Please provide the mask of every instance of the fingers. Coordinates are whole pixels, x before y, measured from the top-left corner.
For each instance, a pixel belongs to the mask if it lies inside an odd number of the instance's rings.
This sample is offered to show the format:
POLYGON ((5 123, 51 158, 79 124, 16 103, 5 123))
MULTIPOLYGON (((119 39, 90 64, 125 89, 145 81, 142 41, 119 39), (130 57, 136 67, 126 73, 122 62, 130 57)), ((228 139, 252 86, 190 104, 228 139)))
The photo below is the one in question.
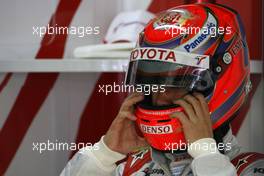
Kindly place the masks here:
POLYGON ((143 95, 143 93, 138 92, 134 92, 130 94, 127 98, 128 99, 132 98, 133 97, 143 95))
POLYGON ((207 103, 203 95, 199 94, 194 94, 194 96, 188 95, 183 98, 183 99, 175 101, 175 103, 180 105, 184 110, 184 112, 177 112, 173 113, 170 117, 174 118, 176 117, 180 122, 182 126, 183 130, 186 140, 192 143, 193 142, 202 138, 212 137, 213 136, 212 127, 212 123, 211 121, 207 103))
MULTIPOLYGON (((185 111, 191 121, 196 122, 198 117, 203 119, 209 115, 208 111, 209 113, 208 105, 203 95, 195 92, 193 96, 189 94, 183 97, 185 98, 174 101, 174 103, 179 105, 184 108, 185 111)), ((207 120, 208 122, 208 119, 207 120)))
POLYGON ((136 118, 133 111, 134 110, 133 105, 137 103, 138 102, 142 101, 144 99, 144 95, 139 93, 133 93, 129 96, 128 96, 122 105, 119 112, 117 120, 118 122, 122 122, 124 119, 128 119, 134 121, 136 120, 136 118))
POLYGON ((183 98, 190 104, 191 104, 194 110, 197 117, 199 118, 204 116, 204 113, 202 108, 201 105, 200 101, 195 97, 190 95, 187 95, 183 98))
POLYGON ((134 93, 132 94, 128 97, 127 97, 122 106, 122 110, 124 107, 124 109, 128 109, 135 104, 143 100, 144 99, 144 95, 139 93, 134 93))
POLYGON ((176 112, 170 115, 171 118, 178 118, 181 123, 184 129, 185 128, 188 126, 189 126, 190 121, 189 120, 186 115, 182 112, 176 112))
POLYGON ((193 95, 197 98, 201 105, 204 112, 205 114, 205 112, 209 112, 208 103, 207 104, 206 100, 202 94, 198 93, 193 93, 193 95))
POLYGON ((211 137, 213 136, 212 127, 209 111, 209 109, 206 101, 203 95, 195 93, 194 96, 190 95, 187 95, 182 99, 175 101, 175 103, 181 106, 184 110, 184 112, 176 112, 171 115, 172 118, 175 117, 179 120, 182 125, 183 130, 186 140, 192 143, 193 142, 200 139, 204 138, 211 137))
POLYGON ((208 102, 207 104, 206 100, 202 94, 198 93, 195 93, 193 94, 200 103, 201 104, 201 108, 203 112, 203 116, 200 116, 206 121, 209 126, 213 125, 212 124, 210 116, 209 108, 208 107, 208 102))
POLYGON ((189 120, 194 123, 197 123, 197 121, 202 120, 206 122, 209 126, 211 126, 211 122, 208 105, 203 95, 198 93, 194 93, 193 96, 189 94, 183 97, 183 99, 179 99, 173 102, 176 104, 180 105, 184 110, 189 120))
POLYGON ((132 112, 128 111, 123 111, 121 112, 120 113, 120 117, 122 118, 126 118, 131 120, 134 121, 136 120, 136 117, 132 112))
POLYGON ((186 100, 182 99, 177 99, 179 100, 174 101, 174 103, 180 105, 184 110, 187 115, 192 122, 196 122, 197 120, 197 118, 193 108, 191 104, 189 104, 186 100))

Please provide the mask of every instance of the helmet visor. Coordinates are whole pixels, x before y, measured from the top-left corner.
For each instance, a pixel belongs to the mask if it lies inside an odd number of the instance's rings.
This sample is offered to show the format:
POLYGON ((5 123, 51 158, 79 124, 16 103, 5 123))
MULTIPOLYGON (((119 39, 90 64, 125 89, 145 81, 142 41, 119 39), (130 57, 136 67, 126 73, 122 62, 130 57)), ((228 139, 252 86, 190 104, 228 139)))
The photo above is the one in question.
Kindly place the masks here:
POLYGON ((150 49, 148 48, 144 51, 139 50, 139 54, 134 57, 132 52, 128 69, 126 77, 126 84, 131 85, 163 85, 169 87, 183 88, 189 91, 198 91, 202 92, 214 87, 214 82, 211 76, 209 68, 209 56, 192 54, 179 52, 174 51, 165 49, 162 57, 159 55, 154 57, 154 52, 152 47, 152 53, 147 54, 150 49), (172 52, 175 54, 169 54, 172 56, 166 56, 168 52, 172 52), (140 52, 145 53, 140 56, 140 52), (175 55, 175 60, 171 57, 175 55))

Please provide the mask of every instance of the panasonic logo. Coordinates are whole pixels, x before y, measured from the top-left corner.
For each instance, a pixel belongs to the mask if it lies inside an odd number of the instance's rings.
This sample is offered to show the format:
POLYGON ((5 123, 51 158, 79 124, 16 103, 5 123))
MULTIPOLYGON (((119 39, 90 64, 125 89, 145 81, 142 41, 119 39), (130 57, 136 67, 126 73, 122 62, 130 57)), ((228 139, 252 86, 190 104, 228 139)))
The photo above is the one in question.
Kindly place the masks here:
POLYGON ((150 126, 141 124, 141 129, 143 133, 150 134, 168 134, 173 132, 172 127, 171 125, 155 126, 150 126))
POLYGON ((207 34, 201 34, 198 38, 189 44, 185 45, 184 47, 187 52, 190 52, 191 49, 195 49, 207 36, 209 34, 205 35, 207 34))
POLYGON ((216 29, 217 23, 216 19, 209 13, 208 19, 205 26, 203 26, 199 33, 196 37, 192 39, 185 45, 183 47, 187 52, 191 52, 198 47, 198 46, 203 44, 206 40, 207 39, 209 39, 211 35, 216 35, 214 34, 216 29))

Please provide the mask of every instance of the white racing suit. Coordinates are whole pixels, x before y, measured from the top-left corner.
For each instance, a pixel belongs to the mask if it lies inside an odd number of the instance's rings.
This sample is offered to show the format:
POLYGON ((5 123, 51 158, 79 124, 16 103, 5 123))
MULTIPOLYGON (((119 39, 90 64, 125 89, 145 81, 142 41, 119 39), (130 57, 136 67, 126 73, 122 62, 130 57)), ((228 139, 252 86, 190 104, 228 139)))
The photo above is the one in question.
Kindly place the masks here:
MULTIPOLYGON (((93 150, 84 148, 79 151, 68 163, 62 172, 60 176, 153 176, 188 176, 233 176, 237 175, 254 176, 264 176, 264 155, 256 153, 246 153, 242 154, 235 138, 232 134, 231 129, 224 138, 223 143, 231 146, 230 150, 226 150, 224 155, 217 150, 212 151, 211 149, 204 150, 200 149, 192 150, 188 149, 188 153, 174 154, 168 153, 166 154, 155 150, 151 148, 147 149, 143 149, 130 155, 124 161, 117 165, 116 162, 126 157, 126 156, 111 150, 103 143, 103 136, 100 141, 94 145, 93 150)), ((195 142, 196 144, 201 143, 214 144, 216 140, 209 138, 201 139, 195 142)))

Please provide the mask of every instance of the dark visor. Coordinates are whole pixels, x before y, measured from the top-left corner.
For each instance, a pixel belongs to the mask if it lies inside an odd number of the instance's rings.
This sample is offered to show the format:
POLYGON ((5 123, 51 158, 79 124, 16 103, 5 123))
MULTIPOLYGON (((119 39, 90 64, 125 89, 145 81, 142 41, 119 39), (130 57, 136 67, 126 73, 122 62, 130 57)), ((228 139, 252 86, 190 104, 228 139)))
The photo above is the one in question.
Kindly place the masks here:
POLYGON ((162 85, 170 87, 183 88, 190 91, 196 90, 197 91, 204 91, 213 87, 214 86, 214 82, 211 77, 210 71, 207 69, 197 67, 189 66, 173 63, 156 61, 144 60, 137 60, 135 61, 131 61, 129 65, 128 71, 126 77, 126 84, 131 85, 162 85))

